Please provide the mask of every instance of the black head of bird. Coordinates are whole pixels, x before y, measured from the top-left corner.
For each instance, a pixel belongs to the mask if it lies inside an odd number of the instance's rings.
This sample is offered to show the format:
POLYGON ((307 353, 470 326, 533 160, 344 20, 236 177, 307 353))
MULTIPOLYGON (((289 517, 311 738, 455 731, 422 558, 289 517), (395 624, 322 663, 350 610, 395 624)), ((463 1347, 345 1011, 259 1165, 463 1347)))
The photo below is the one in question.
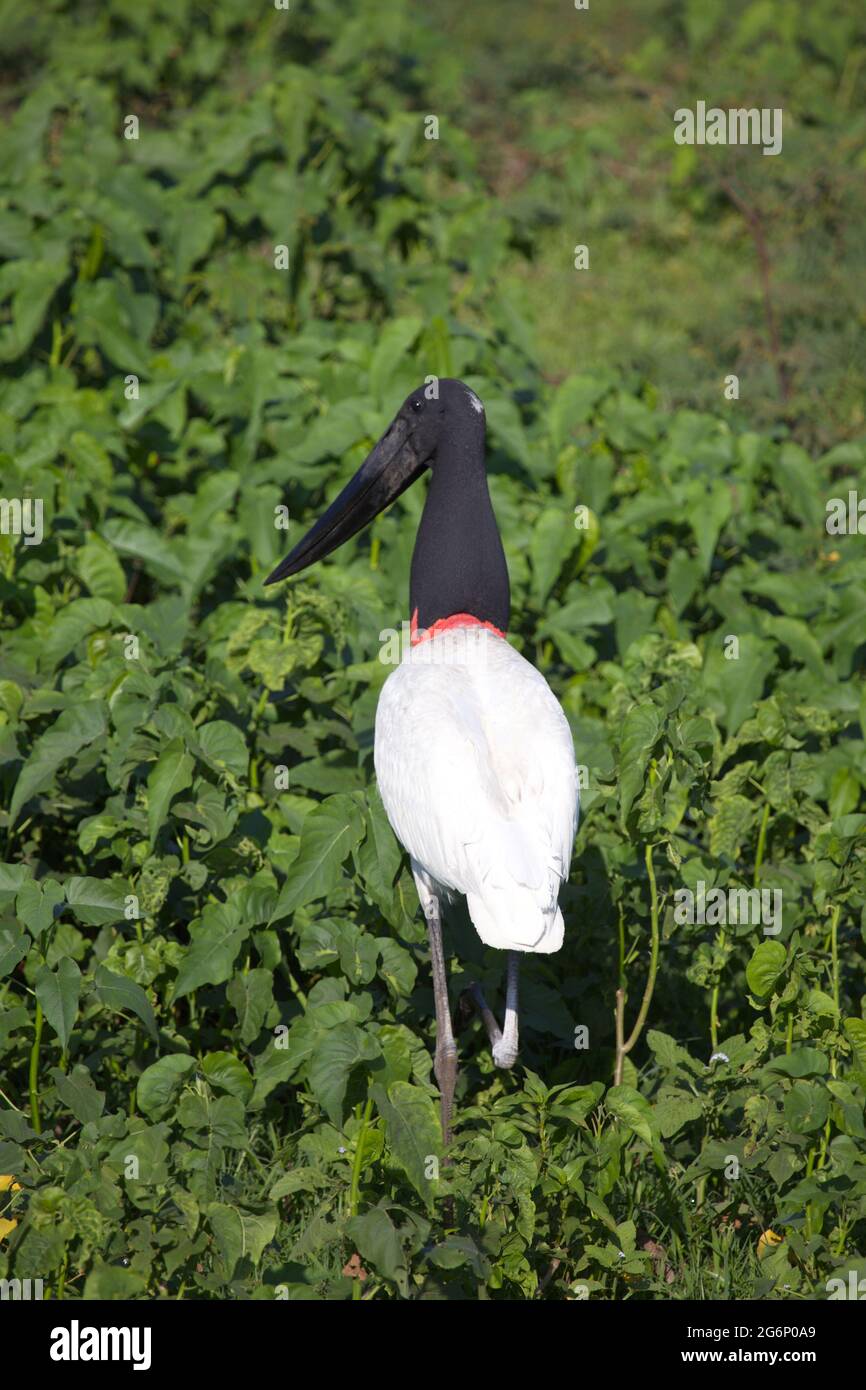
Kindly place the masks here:
POLYGON ((412 391, 354 476, 311 529, 266 580, 267 585, 296 574, 325 557, 365 527, 429 469, 430 483, 414 550, 410 586, 410 612, 414 622, 425 631, 452 614, 467 613, 505 633, 511 605, 507 566, 488 490, 485 453, 485 413, 480 399, 460 380, 445 378, 412 391))

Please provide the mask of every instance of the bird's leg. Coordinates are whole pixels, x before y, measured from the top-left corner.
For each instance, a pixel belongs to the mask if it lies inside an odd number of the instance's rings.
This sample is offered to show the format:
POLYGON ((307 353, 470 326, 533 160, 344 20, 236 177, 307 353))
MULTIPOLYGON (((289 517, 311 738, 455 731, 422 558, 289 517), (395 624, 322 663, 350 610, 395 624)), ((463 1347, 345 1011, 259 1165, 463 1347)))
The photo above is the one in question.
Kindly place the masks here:
POLYGON ((519 951, 508 951, 507 967, 506 1005, 504 1027, 500 1030, 495 1018, 488 1006, 480 986, 476 983, 471 986, 472 995, 486 1028, 490 1042, 494 1061, 497 1067, 510 1068, 516 1059, 518 1052, 518 1001, 519 951))
POLYGON ((451 1144, 451 1124, 453 1100, 457 1074, 457 1050, 451 1022, 444 957, 441 920, 438 899, 433 896, 427 914, 428 936, 430 945, 437 1030, 434 1069, 440 1091, 441 1101, 441 1121, 445 1148, 451 1144))
POLYGON ((506 1006, 501 1041, 498 1046, 493 1047, 494 1062, 499 1068, 509 1068, 514 1064, 518 1053, 518 985, 520 958, 520 953, 512 950, 508 952, 507 969, 506 1006))
POLYGON ((434 1070, 440 1091, 441 1119, 443 1142, 446 1148, 450 1145, 453 1099, 457 1074, 457 1049, 452 1029, 444 955, 440 906, 438 898, 416 872, 416 885, 427 923, 431 959, 437 1032, 434 1066, 434 1070))

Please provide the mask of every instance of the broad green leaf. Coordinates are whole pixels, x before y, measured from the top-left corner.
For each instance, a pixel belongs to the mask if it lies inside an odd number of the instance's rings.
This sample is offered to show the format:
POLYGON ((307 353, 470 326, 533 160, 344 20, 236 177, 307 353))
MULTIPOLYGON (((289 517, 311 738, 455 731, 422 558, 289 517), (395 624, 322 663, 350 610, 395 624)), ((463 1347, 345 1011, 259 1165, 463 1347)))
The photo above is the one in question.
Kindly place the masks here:
POLYGON ((347 921, 341 924, 338 939, 340 964, 344 976, 353 985, 369 984, 375 976, 379 953, 378 943, 375 938, 356 928, 353 923, 347 921))
POLYGON ((224 720, 215 720, 200 726, 196 731, 198 742, 204 757, 208 764, 217 770, 226 770, 239 780, 246 776, 249 758, 246 742, 240 729, 224 720))
POLYGON ((797 1154, 786 1148, 780 1148, 771 1156, 766 1165, 769 1174, 778 1188, 784 1185, 803 1165, 803 1160, 799 1158, 797 1154))
POLYGON ((305 970, 318 970, 340 958, 340 924, 333 919, 320 919, 303 925, 300 930, 297 952, 299 962, 305 970))
POLYGON ((721 801, 715 814, 709 822, 710 852, 714 858, 727 857, 736 860, 741 846, 749 837, 758 812, 754 802, 740 795, 732 795, 721 801))
POLYGON ((90 1073, 84 1065, 76 1065, 69 1074, 65 1074, 58 1068, 53 1068, 51 1072, 58 1093, 64 1105, 82 1125, 96 1121, 102 1115, 105 1104, 105 1093, 97 1090, 90 1073))
POLYGON ((170 741, 161 754, 149 775, 147 783, 148 803, 148 826, 150 842, 154 843, 160 828, 166 820, 172 799, 191 784, 195 760, 185 750, 181 739, 177 738, 170 741))
POLYGON ((97 1260, 88 1274, 83 1287, 82 1298, 90 1301, 115 1300, 127 1302, 136 1299, 145 1293, 147 1282, 146 1277, 140 1272, 134 1269, 107 1263, 97 1260))
POLYGON ((149 353, 145 333, 143 342, 139 336, 140 326, 134 320, 128 295, 122 295, 120 284, 112 278, 102 277, 90 283, 78 283, 75 302, 78 335, 82 342, 97 346, 108 361, 121 372, 134 372, 140 375, 147 371, 149 353))
POLYGON ((245 1123, 244 1104, 238 1097, 231 1095, 221 1095, 214 1100, 196 1091, 186 1090, 181 1096, 177 1105, 176 1118, 181 1127, 188 1132, 197 1131, 205 1137, 210 1162, 216 1150, 224 1148, 248 1150, 250 1146, 245 1123))
POLYGON ((811 1133, 822 1128, 828 1117, 831 1097, 826 1088, 819 1083, 797 1080, 785 1097, 784 1109, 786 1124, 796 1133, 811 1133))
POLYGON ((393 885, 402 861, 402 854, 400 846, 389 823, 377 788, 371 788, 366 794, 366 835, 357 852, 360 871, 365 883, 378 898, 388 898, 393 890, 393 885))
POLYGON ((567 443, 576 427, 585 423, 596 404, 607 389, 603 380, 587 375, 575 375, 567 378, 557 389, 549 414, 551 438, 555 449, 560 449, 567 443))
POLYGON ((64 902, 65 896, 64 887, 53 879, 46 879, 39 882, 29 880, 25 882, 15 901, 15 911, 18 918, 27 928, 34 938, 38 938, 55 920, 55 910, 64 902))
POLYGON ((432 1264, 441 1269, 452 1269, 468 1265, 476 1279, 483 1283, 490 1275, 490 1261, 481 1249, 471 1237, 449 1236, 429 1251, 428 1258, 432 1264))
POLYGON ((293 1078, 309 1054, 312 1044, 305 1050, 296 1046, 296 1024, 282 1040, 289 1043, 288 1047, 278 1046, 276 1039, 270 1041, 264 1051, 257 1056, 255 1063, 255 1088, 252 1103, 254 1107, 261 1106, 275 1088, 293 1078))
POLYGON ((41 1005, 46 1019, 58 1035, 63 1051, 67 1050, 69 1039, 77 1017, 81 983, 81 973, 76 962, 65 955, 58 963, 56 970, 52 970, 48 965, 41 966, 34 977, 35 993, 41 1005))
POLYGON ((406 1259, 398 1233, 386 1211, 378 1207, 352 1219, 346 1224, 347 1235, 355 1244, 363 1260, 383 1277, 395 1283, 403 1296, 408 1297, 408 1273, 406 1259))
POLYGON ((392 1082, 398 1080, 407 1081, 411 1078, 413 1069, 413 1059, 405 1027, 385 1024, 378 1032, 376 1036, 382 1052, 382 1066, 376 1065, 374 1072, 378 1083, 386 1087, 392 1082))
POLYGON ((732 500, 731 489, 723 481, 717 481, 705 490, 701 487, 695 490, 686 509, 686 513, 692 527, 705 574, 709 572, 719 535, 732 513, 732 500))
POLYGON ((376 1040, 353 1023, 345 1022, 331 1028, 317 1039, 307 1065, 307 1078, 311 1091, 334 1125, 342 1125, 343 1105, 350 1074, 361 1063, 375 1060, 381 1051, 376 1040))
POLYGON ((667 584, 673 610, 677 617, 685 610, 699 586, 703 572, 701 562, 682 550, 677 550, 672 557, 667 569, 667 584))
POLYGON ((127 1132, 109 1151, 108 1164, 121 1175, 126 1183, 140 1184, 141 1195, 168 1181, 168 1162, 170 1151, 167 1136, 170 1132, 168 1122, 149 1125, 146 1120, 137 1116, 129 1120, 127 1132))
POLYGON ((270 1201, 276 1201, 301 1191, 314 1191, 328 1184, 328 1178, 317 1169, 309 1167, 297 1167, 282 1175, 271 1188, 268 1194, 270 1201))
POLYGON ((174 1104, 185 1082, 195 1070, 195 1060, 184 1053, 174 1053, 163 1056, 144 1070, 139 1078, 137 1088, 137 1101, 139 1109, 146 1115, 157 1120, 167 1114, 174 1104))
POLYGON ((203 1060, 202 1071, 208 1082, 217 1089, 224 1090, 245 1103, 253 1093, 253 1081, 248 1071, 239 1058, 228 1052, 208 1053, 203 1060))
MULTIPOLYGON (((37 334, 52 298, 69 273, 66 256, 55 256, 49 259, 34 256, 10 262, 7 268, 14 273, 10 323, 6 312, 3 317, 4 325, 0 331, 0 362, 13 362, 24 354, 37 334)), ((0 298, 7 291, 4 284, 0 298)))
POLYGON ((567 1120, 572 1125, 583 1125, 603 1095, 605 1087, 603 1082, 599 1081, 586 1086, 570 1085, 555 1088, 550 1094, 551 1099, 550 1114, 567 1120))
POLYGON ((859 1018, 846 1018, 844 1022, 844 1031, 852 1047, 856 1061, 856 1065, 866 1073, 866 1021, 859 1018))
POLYGON ((418 972, 416 963, 409 951, 392 938, 380 938, 376 942, 381 955, 381 963, 379 973, 396 995, 408 997, 414 988, 418 972))
POLYGON ((106 733, 105 709, 99 702, 89 701, 63 711, 51 727, 36 740, 16 782, 9 811, 9 823, 14 824, 22 807, 32 797, 45 790, 51 783, 60 766, 74 757, 106 733))
POLYGON ((377 335, 377 344, 370 367, 370 387, 373 398, 378 401, 382 401, 388 391, 395 369, 404 357, 422 329, 423 321, 420 317, 409 316, 391 320, 377 335))
POLYGON ((610 1089, 605 1096, 605 1107, 650 1146, 655 1147, 658 1141, 658 1123, 652 1108, 646 1098, 639 1094, 632 1086, 621 1084, 610 1089))
POLYGON ((113 925, 124 922, 125 897, 129 885, 91 877, 71 877, 65 885, 66 898, 74 915, 79 922, 92 926, 113 925))
POLYGON ((223 1203, 211 1202, 206 1209, 206 1218, 215 1239, 229 1278, 233 1276, 240 1261, 247 1258, 253 1265, 258 1265, 266 1246, 273 1240, 277 1227, 277 1215, 275 1211, 256 1213, 223 1203))
POLYGON ((360 841, 364 828, 364 820, 356 799, 348 794, 338 794, 328 798, 308 814, 303 823, 299 853, 292 866, 271 919, 272 923, 282 920, 310 901, 327 895, 341 880, 343 863, 360 841))
POLYGON ((670 1138, 685 1125, 702 1117, 703 1107, 699 1099, 687 1092, 670 1090, 663 1090, 659 1094, 652 1107, 662 1138, 670 1138))
POLYGON ((746 978, 750 990, 757 997, 765 997, 771 993, 786 964, 787 952, 784 945, 777 941, 763 941, 756 947, 746 968, 746 978))
POLYGON ((669 1035, 657 1030, 649 1029, 646 1035, 647 1042, 657 1061, 662 1067, 670 1069, 682 1069, 693 1074, 700 1074, 703 1070, 703 1064, 696 1059, 679 1043, 669 1035))
POLYGON ((816 1048, 805 1046, 798 1046, 788 1055, 780 1056, 765 1064, 767 1069, 795 1078, 801 1078, 809 1076, 825 1076, 829 1070, 829 1062, 827 1054, 816 1048))
POLYGON ((206 907, 200 920, 190 925, 191 943, 181 963, 172 996, 172 1003, 204 984, 221 984, 229 978, 237 955, 250 930, 249 924, 239 922, 229 904, 206 907))
POLYGON ((13 902, 31 876, 32 871, 28 865, 20 864, 0 863, 0 909, 4 908, 13 902))
POLYGON ((437 1107, 427 1092, 409 1082, 397 1080, 388 1086, 372 1085, 370 1093, 385 1124, 387 1142, 392 1155, 400 1164, 427 1206, 431 1207, 437 1191, 438 1167, 442 1154, 442 1131, 437 1107))
POLYGON ((186 578, 186 572, 183 558, 177 546, 168 541, 154 528, 125 519, 112 519, 103 528, 104 538, 116 551, 142 561, 145 567, 159 582, 179 584, 186 578))
POLYGON ((260 967, 234 975, 227 985, 226 996, 236 1013, 243 1043, 248 1046, 258 1038, 264 1025, 265 1018, 273 1004, 273 977, 269 970, 260 967))
POLYGON ((127 588, 126 576, 113 548, 92 532, 87 538, 86 543, 77 553, 77 561, 78 571, 83 581, 94 597, 106 600, 113 604, 122 602, 127 588))
POLYGON ((738 649, 726 641, 727 634, 724 630, 715 634, 707 646, 703 680, 709 701, 728 734, 734 734, 746 719, 754 714, 757 703, 761 697, 767 677, 776 663, 772 643, 747 632, 741 635, 730 634, 737 638, 738 649))
POLYGON ((651 752, 659 736, 661 728, 661 716, 658 707, 648 701, 631 707, 625 717, 620 744, 620 822, 624 825, 635 799, 643 786, 644 776, 651 752))
POLYGON ((110 1009, 118 1012, 127 1011, 133 1013, 143 1022, 148 1033, 155 1041, 158 1036, 153 1008, 143 988, 133 980, 113 972, 104 965, 99 965, 96 970, 93 997, 110 1009))
POLYGON ((41 650, 40 659, 43 668, 51 672, 88 636, 95 630, 107 627, 112 621, 114 614, 113 605, 102 598, 83 598, 74 601, 59 611, 54 620, 51 631, 41 650))
POLYGON ((20 960, 26 956, 31 947, 31 940, 20 927, 13 923, 0 927, 0 979, 12 972, 20 960))
POLYGON ((582 532, 574 527, 574 513, 565 506, 549 506, 542 511, 533 526, 530 541, 530 553, 533 569, 532 590, 534 599, 542 606, 551 590, 564 563, 581 541, 582 532))

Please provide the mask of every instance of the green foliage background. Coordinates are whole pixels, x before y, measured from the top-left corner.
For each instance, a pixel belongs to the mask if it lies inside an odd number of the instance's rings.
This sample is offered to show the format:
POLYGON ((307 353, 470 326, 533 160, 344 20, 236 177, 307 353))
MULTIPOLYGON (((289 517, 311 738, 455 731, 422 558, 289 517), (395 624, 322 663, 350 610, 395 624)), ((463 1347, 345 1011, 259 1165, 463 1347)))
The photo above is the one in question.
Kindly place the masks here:
POLYGON ((0 1174, 0 1273, 44 1279, 54 1297, 426 1298, 825 1297, 828 1277, 866 1274, 866 1019, 864 1015, 866 558, 862 535, 827 536, 826 501, 864 484, 862 296, 863 24, 853 7, 759 3, 707 10, 636 1, 614 17, 518 3, 436 13, 398 0, 293 5, 50 2, 0 6, 6 127, 0 153, 0 473, 3 498, 44 498, 44 543, 0 535, 0 837, 0 1174), (373 788, 372 743, 381 633, 403 621, 420 487, 330 562, 275 593, 261 581, 290 543, 274 512, 289 505, 292 540, 352 472, 405 394, 429 373, 464 377, 487 405, 492 490, 512 573, 514 642, 544 671, 565 706, 587 777, 561 956, 526 962, 521 1066, 499 1075, 460 993, 476 977, 496 997, 503 964, 457 912, 448 935, 461 1058, 454 1165, 440 1167, 428 955, 412 883, 373 788), (697 99, 785 107, 786 153, 677 150, 670 112, 697 99), (783 890, 783 929, 676 923, 672 894, 699 883, 783 890), (654 918, 662 944, 648 1027, 613 1086, 615 990, 625 987, 627 1029, 641 1003, 654 918), (572 269, 573 245, 586 240, 595 259, 585 280, 572 269), (722 401, 725 372, 742 372, 741 401, 722 401), (440 140, 423 139, 428 113, 440 115, 440 140), (762 280, 760 238, 776 258, 762 280))

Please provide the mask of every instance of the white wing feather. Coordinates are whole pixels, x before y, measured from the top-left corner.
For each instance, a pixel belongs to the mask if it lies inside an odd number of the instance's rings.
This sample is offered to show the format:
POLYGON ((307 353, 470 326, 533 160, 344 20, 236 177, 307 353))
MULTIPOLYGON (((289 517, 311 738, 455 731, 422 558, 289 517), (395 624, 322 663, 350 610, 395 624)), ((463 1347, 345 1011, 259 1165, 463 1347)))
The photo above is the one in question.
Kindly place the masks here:
POLYGON ((565 716, 544 678, 502 638, 478 627, 444 631, 413 647, 383 686, 376 715, 375 766, 382 799, 396 835, 433 884, 466 895, 470 915, 483 942, 500 948, 551 953, 563 944, 563 920, 557 901, 560 884, 568 874, 578 812, 578 789, 572 737, 565 716))

